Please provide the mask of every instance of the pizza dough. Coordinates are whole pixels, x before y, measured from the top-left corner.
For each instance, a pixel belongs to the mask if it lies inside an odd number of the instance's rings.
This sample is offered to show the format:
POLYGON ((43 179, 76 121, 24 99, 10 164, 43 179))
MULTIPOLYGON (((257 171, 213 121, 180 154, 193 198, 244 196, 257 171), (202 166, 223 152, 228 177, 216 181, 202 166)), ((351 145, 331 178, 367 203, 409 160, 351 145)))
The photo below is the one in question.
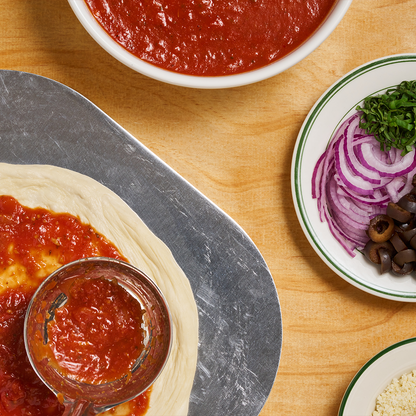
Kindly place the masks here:
MULTIPOLYGON (((13 165, 0 163, 0 194, 13 196, 23 205, 32 208, 42 207, 58 213, 69 213, 78 217, 83 222, 89 224, 111 241, 128 260, 154 280, 165 296, 171 311, 173 327, 173 342, 170 357, 162 373, 153 385, 149 409, 145 416, 186 416, 197 362, 198 332, 198 317, 196 304, 188 279, 174 259, 172 254, 166 245, 152 233, 132 209, 116 194, 96 181, 84 175, 65 169, 47 165, 13 165)), ((124 415, 122 406, 117 414, 124 415)))

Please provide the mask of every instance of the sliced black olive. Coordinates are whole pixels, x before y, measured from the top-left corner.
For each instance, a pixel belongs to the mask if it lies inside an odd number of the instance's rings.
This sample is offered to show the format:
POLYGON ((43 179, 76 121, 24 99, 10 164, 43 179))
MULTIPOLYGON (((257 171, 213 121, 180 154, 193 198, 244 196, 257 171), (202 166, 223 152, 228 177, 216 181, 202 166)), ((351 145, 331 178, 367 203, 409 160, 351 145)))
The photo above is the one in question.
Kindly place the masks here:
POLYGON ((380 259, 380 263, 381 265, 380 270, 381 274, 391 271, 392 261, 389 251, 384 248, 379 248, 378 252, 380 259))
POLYGON ((386 214, 395 220, 401 223, 406 223, 410 221, 413 215, 408 211, 404 209, 395 203, 389 202, 388 205, 387 209, 386 214))
POLYGON ((366 257, 372 262, 378 264, 382 263, 381 262, 379 251, 381 249, 383 249, 387 251, 391 258, 392 258, 395 252, 393 245, 388 241, 378 243, 370 240, 365 246, 363 251, 366 257))
POLYGON ((399 252, 394 256, 393 260, 397 265, 402 266, 407 263, 411 263, 416 261, 416 251, 412 249, 407 249, 399 252))
POLYGON ((416 228, 412 228, 412 229, 407 230, 400 233, 400 236, 404 242, 409 243, 416 235, 416 228))
POLYGON ((371 219, 368 230, 367 229, 367 234, 372 241, 377 242, 383 242, 389 240, 392 236, 394 232, 394 222, 392 218, 387 215, 378 215, 372 219, 371 219))
POLYGON ((416 194, 416 187, 413 187, 411 191, 408 193, 412 194, 416 194))
POLYGON ((411 273, 414 269, 414 263, 407 263, 402 266, 404 267, 401 267, 398 265, 393 261, 392 262, 392 271, 397 275, 406 275, 411 273))
POLYGON ((395 227, 395 228, 397 232, 401 232, 406 231, 411 229, 416 228, 416 224, 415 217, 414 215, 409 222, 405 223, 400 223, 396 222, 395 227))
POLYGON ((411 213, 416 213, 416 195, 412 194, 413 193, 409 193, 400 198, 400 199, 397 203, 400 207, 407 211, 411 213))
POLYGON ((415 187, 416 187, 416 174, 415 174, 412 179, 412 186, 415 187))
POLYGON ((415 234, 408 243, 412 248, 416 249, 416 234, 415 234))
MULTIPOLYGON (((408 248, 406 244, 402 239, 398 233, 396 233, 391 237, 390 241, 397 252, 404 250, 408 248)), ((416 231, 415 232, 416 234, 416 231)))

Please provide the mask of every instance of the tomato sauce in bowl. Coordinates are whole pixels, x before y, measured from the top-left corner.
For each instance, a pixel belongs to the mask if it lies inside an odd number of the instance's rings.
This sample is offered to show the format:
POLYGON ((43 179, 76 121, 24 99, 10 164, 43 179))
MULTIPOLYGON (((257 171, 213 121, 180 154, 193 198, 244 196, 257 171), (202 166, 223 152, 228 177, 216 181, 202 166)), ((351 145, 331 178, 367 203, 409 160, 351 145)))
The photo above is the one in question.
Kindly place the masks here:
POLYGON ((171 2, 166 0, 85 0, 90 11, 102 27, 118 44, 137 57, 144 61, 164 69, 182 74, 198 76, 220 76, 238 74, 261 68, 279 60, 294 51, 315 33, 325 20, 338 0, 236 0, 232 1, 195 0, 171 2))
POLYGON ((142 317, 144 313, 139 302, 122 287, 115 279, 111 280, 99 277, 94 278, 80 277, 73 277, 57 284, 60 290, 67 295, 67 301, 64 306, 56 309, 54 318, 48 325, 48 344, 50 351, 42 345, 42 356, 49 355, 51 359, 57 362, 59 370, 77 380, 92 384, 107 383, 120 378, 129 372, 144 349, 142 325, 142 317))

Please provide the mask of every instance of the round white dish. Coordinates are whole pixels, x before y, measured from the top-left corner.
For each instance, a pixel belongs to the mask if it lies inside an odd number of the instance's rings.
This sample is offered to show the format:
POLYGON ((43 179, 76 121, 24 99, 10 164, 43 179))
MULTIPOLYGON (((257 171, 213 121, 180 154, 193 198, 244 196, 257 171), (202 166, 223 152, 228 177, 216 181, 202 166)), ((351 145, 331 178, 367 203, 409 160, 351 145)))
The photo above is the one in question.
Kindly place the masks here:
POLYGON ((96 42, 106 51, 123 64, 140 73, 154 79, 170 84, 192 88, 209 89, 230 88, 250 84, 267 79, 284 71, 296 64, 316 49, 334 30, 342 19, 353 0, 339 0, 325 21, 313 35, 302 45, 290 54, 275 62, 265 67, 255 70, 240 74, 214 77, 185 75, 165 70, 150 64, 138 58, 126 50, 111 38, 95 19, 91 13, 84 0, 68 0, 71 7, 80 22, 96 42))
POLYGON ((375 409, 377 397, 381 394, 394 378, 398 379, 404 374, 409 373, 416 368, 416 338, 411 338, 394 344, 380 352, 376 355, 363 366, 355 376, 349 385, 345 393, 340 405, 338 416, 371 416, 375 409))
POLYGON ((292 188, 292 194, 297 215, 305 235, 317 253, 330 268, 341 277, 355 286, 367 292, 384 298, 408 302, 416 302, 416 274, 400 277, 396 276, 391 273, 381 275, 378 268, 365 259, 360 252, 353 258, 345 251, 332 235, 326 222, 322 223, 319 218, 316 199, 312 199, 311 190, 311 179, 316 162, 325 149, 332 135, 340 124, 344 120, 356 111, 356 107, 368 95, 378 94, 388 88, 394 87, 404 80, 415 80, 416 68, 416 54, 403 54, 384 57, 365 64, 347 74, 329 88, 315 104, 304 121, 298 136, 293 155, 291 172, 292 188))

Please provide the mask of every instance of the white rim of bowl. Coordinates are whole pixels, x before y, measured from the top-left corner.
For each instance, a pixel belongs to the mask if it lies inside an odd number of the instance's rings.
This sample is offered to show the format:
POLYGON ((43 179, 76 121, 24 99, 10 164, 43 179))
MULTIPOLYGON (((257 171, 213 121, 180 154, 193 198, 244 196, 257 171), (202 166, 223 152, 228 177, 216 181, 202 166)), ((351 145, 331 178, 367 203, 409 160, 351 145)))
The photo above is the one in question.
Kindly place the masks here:
POLYGON ((280 60, 259 69, 240 74, 212 77, 186 75, 168 71, 148 63, 134 56, 111 38, 96 20, 90 11, 84 0, 68 0, 73 11, 84 28, 99 45, 116 59, 128 67, 153 79, 174 85, 193 88, 210 89, 230 88, 255 83, 267 79, 280 73, 295 65, 315 50, 328 37, 341 21, 353 0, 339 0, 323 23, 311 37, 297 49, 280 60))

